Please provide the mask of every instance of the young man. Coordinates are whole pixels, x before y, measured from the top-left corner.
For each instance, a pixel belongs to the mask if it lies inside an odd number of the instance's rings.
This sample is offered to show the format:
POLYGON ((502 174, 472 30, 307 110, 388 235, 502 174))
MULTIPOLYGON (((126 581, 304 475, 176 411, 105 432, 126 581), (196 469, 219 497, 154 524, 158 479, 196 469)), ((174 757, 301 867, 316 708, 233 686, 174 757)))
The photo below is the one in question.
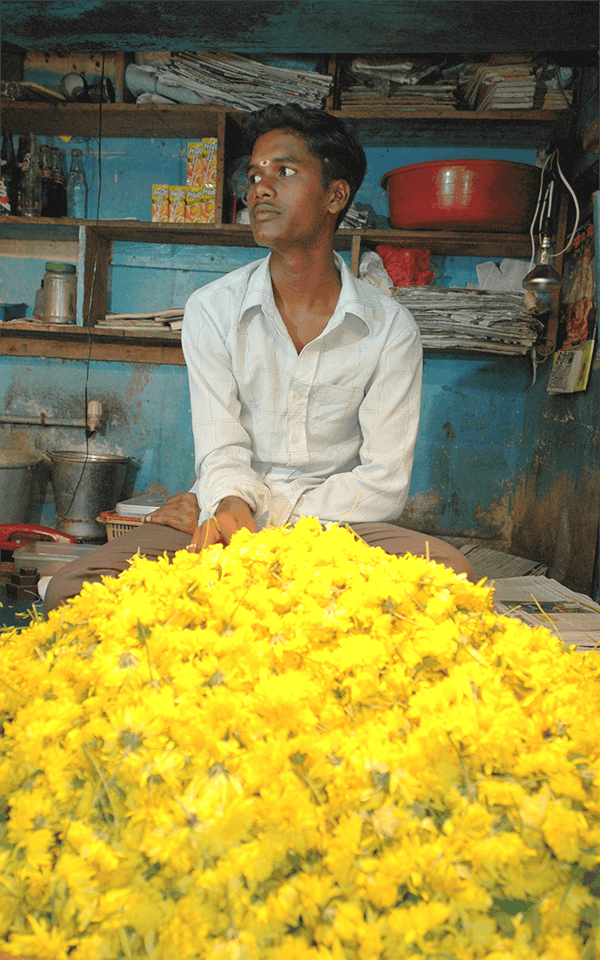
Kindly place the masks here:
POLYGON ((334 251, 334 234, 362 181, 367 166, 364 151, 338 118, 294 105, 273 105, 250 115, 244 129, 251 153, 248 171, 248 207, 256 244, 271 249, 269 257, 240 268, 196 291, 187 302, 181 339, 189 375, 197 480, 190 493, 175 496, 147 518, 149 522, 61 569, 50 581, 45 604, 48 611, 79 591, 83 582, 119 573, 137 551, 154 558, 186 547, 194 552, 221 540, 226 544, 241 527, 255 532, 267 523, 291 523, 306 515, 349 524, 358 536, 390 553, 427 555, 475 579, 468 561, 450 545, 388 522, 398 517, 407 499, 419 418, 422 354, 418 328, 408 311, 370 285, 356 279, 334 251))

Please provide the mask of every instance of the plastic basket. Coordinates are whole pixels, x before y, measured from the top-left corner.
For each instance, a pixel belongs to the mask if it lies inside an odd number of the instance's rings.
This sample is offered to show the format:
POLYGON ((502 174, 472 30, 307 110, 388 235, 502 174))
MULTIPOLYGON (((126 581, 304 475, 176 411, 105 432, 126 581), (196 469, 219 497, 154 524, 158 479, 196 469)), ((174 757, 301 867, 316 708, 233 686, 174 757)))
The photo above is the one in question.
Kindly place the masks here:
POLYGON ((143 518, 127 517, 121 517, 114 511, 106 511, 101 513, 97 518, 98 522, 105 524, 107 540, 109 541, 121 535, 134 529, 143 522, 143 518))

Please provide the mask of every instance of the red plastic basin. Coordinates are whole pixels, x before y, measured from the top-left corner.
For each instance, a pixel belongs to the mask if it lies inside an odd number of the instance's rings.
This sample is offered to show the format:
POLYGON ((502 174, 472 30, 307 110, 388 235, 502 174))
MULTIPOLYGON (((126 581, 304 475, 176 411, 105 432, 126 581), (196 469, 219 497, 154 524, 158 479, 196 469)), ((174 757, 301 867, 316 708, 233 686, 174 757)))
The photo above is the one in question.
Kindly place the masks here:
POLYGON ((541 170, 531 165, 508 161, 484 160, 456 160, 452 161, 433 161, 401 167, 386 173, 381 180, 381 186, 387 190, 391 225, 396 229, 449 230, 466 230, 488 232, 527 233, 535 211, 540 184, 541 170))

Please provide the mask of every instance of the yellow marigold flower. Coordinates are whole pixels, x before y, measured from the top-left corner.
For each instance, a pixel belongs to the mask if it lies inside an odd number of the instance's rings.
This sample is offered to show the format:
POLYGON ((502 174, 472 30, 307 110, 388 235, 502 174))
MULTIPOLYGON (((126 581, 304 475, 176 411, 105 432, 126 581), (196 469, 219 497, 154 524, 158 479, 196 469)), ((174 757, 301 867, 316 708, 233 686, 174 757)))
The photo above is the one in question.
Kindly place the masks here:
POLYGON ((597 943, 597 878, 600 861, 600 659, 575 655, 547 632, 493 613, 491 591, 420 557, 393 557, 366 545, 341 526, 307 518, 293 527, 239 532, 229 546, 152 562, 138 556, 119 578, 92 585, 46 620, 0 635, 0 933, 11 953, 41 960, 199 960, 230 956, 247 960, 365 960, 423 954, 463 960, 517 960, 592 955, 597 943))

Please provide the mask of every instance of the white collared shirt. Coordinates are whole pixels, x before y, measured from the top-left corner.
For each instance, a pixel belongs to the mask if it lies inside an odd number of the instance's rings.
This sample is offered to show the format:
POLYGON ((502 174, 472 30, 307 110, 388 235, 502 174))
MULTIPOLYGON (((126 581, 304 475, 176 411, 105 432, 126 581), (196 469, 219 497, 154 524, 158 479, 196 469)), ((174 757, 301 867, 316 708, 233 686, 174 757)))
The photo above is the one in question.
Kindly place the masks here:
POLYGON ((270 520, 278 525, 307 515, 326 520, 356 522, 397 519, 407 499, 419 419, 423 353, 417 326, 409 311, 365 281, 357 280, 336 253, 343 287, 335 310, 323 332, 298 354, 275 303, 269 269, 269 257, 242 267, 194 292, 186 303, 181 341, 189 376, 197 480, 192 489, 198 497, 201 512, 199 523, 215 512, 221 499, 235 494, 249 504, 260 528, 270 520))

